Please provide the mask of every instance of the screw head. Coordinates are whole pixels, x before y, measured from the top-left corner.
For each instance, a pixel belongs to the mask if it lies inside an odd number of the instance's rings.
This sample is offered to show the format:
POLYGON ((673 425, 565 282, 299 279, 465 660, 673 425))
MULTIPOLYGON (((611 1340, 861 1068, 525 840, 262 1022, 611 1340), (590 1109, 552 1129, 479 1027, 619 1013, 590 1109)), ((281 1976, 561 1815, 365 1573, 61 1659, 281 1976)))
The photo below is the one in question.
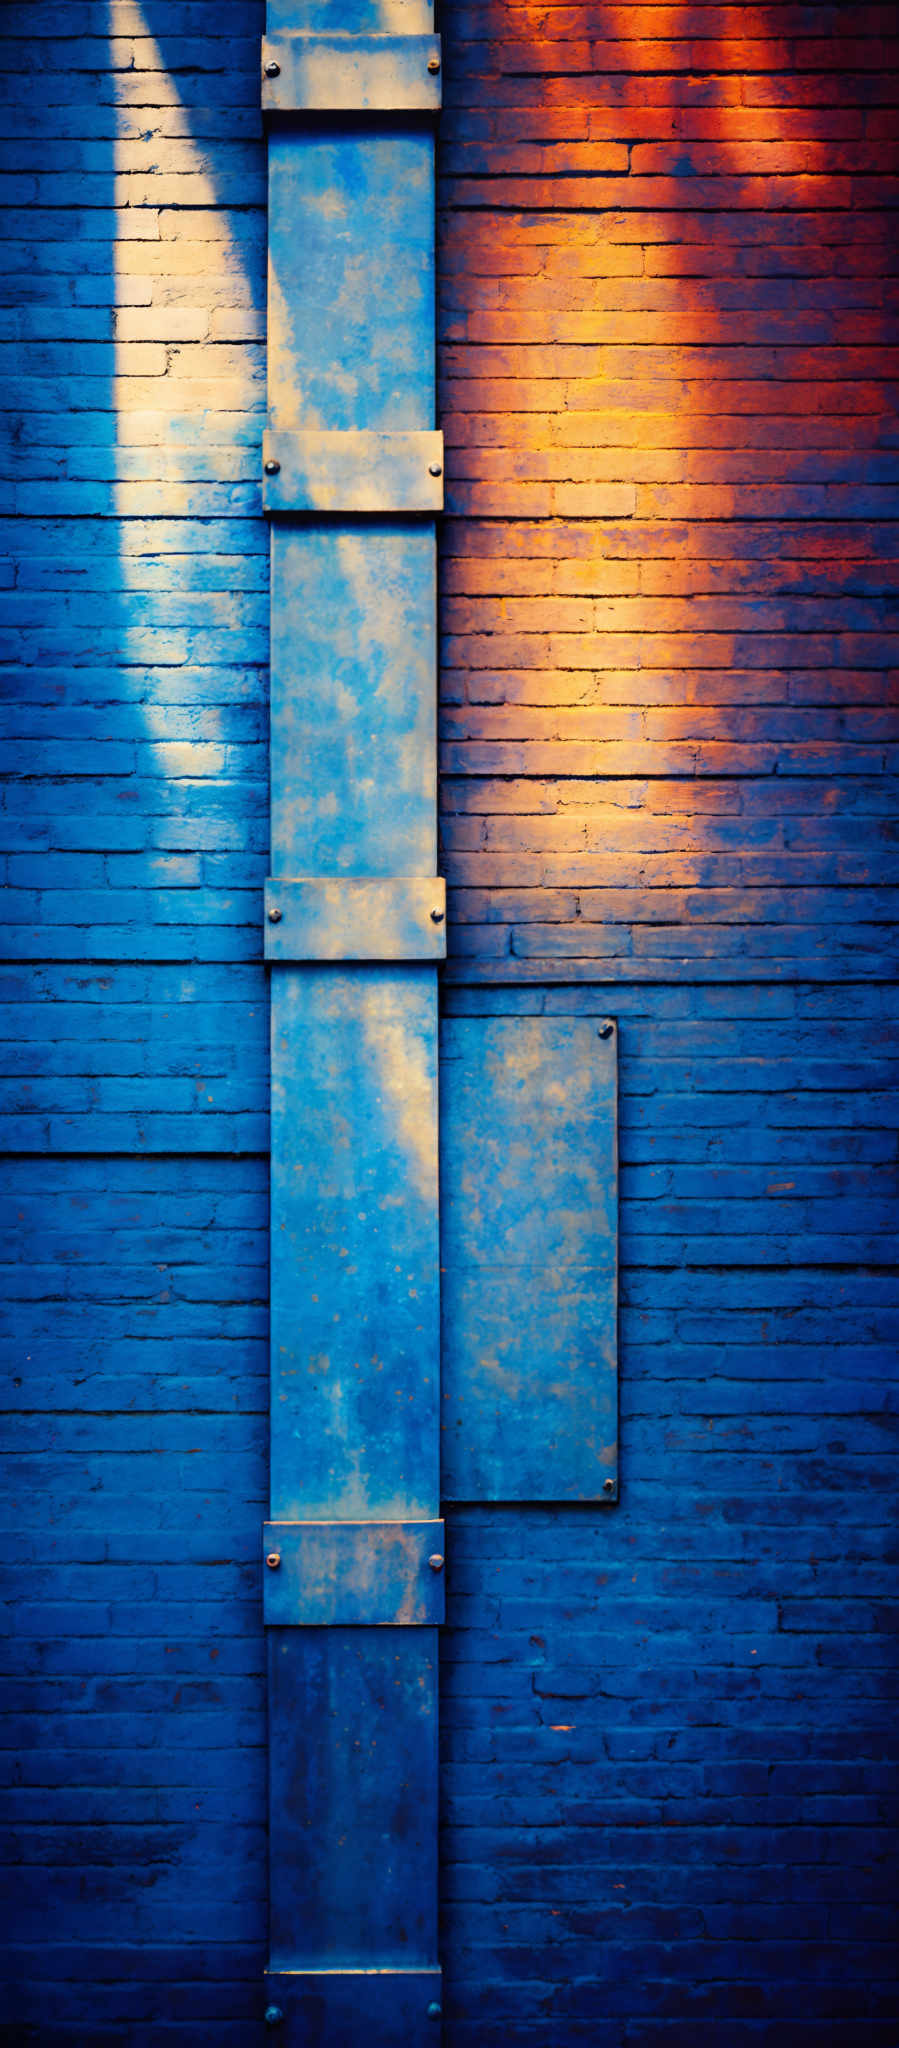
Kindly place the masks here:
POLYGON ((266 1555, 266 1564, 269 1569, 274 1570, 279 1569, 281 1562, 281 1555, 277 1552, 273 1552, 266 1555))
POLYGON ((611 1478, 606 1478, 603 1483, 603 1490, 608 1493, 615 1491, 615 1481, 611 1478))
POLYGON ((274 458, 268 458, 264 464, 264 470, 267 475, 275 475, 279 473, 281 466, 280 461, 274 458))
POLYGON ((436 1573, 442 1572, 444 1566, 445 1560, 443 1555, 434 1553, 428 1558, 428 1562, 430 1569, 436 1573))
POLYGON ((280 75, 280 65, 275 59, 269 59, 265 65, 265 75, 270 78, 274 78, 280 75))
POLYGON ((283 913, 281 909, 276 906, 271 906, 268 911, 268 921, 272 924, 276 924, 282 921, 283 913))
POLYGON ((442 908, 435 907, 431 909, 430 916, 432 922, 436 924, 443 922, 445 913, 442 908))
POLYGON ((267 2008, 264 2015, 264 2022, 266 2026, 272 2028, 280 2024, 283 2019, 283 2012, 279 2007, 272 2005, 267 2008))
POLYGON ((603 1040, 608 1040, 612 1035, 614 1030, 614 1026, 612 1022, 606 1021, 597 1028, 597 1035, 603 1040))
POLYGON ((432 2020, 439 2020, 442 2016, 442 2007, 437 2001, 431 2001, 427 2008, 427 2017, 432 2020))
POLYGON ((442 473, 442 464, 433 462, 429 464, 429 474, 435 478, 439 477, 442 473))
POLYGON ((427 62, 427 66, 428 72, 432 75, 436 75, 440 70, 440 59, 435 56, 431 56, 427 62))

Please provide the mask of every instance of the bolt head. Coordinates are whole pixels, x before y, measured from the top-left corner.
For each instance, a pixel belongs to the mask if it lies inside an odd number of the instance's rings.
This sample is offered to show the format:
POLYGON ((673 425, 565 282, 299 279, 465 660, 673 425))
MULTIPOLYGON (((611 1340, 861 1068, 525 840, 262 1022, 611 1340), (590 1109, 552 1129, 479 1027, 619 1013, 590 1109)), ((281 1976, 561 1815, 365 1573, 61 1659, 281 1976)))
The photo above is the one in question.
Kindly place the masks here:
POLYGON ((277 1552, 271 1552, 266 1557, 266 1565, 271 1570, 275 1570, 279 1568, 281 1563, 281 1555, 277 1552))
POLYGON ((272 2028, 280 2024, 283 2019, 283 2013, 281 2009, 273 2005, 267 2008, 264 2015, 264 2022, 266 2026, 272 2028))
POLYGON ((439 58, 435 56, 431 56, 427 62, 427 66, 428 72, 432 75, 439 73, 440 67, 440 62, 439 58))
POLYGON ((439 924, 443 922, 445 913, 442 908, 434 907, 430 913, 431 921, 435 924, 439 924))
POLYGON ((275 475, 279 473, 281 465, 279 460, 272 458, 268 458, 264 464, 264 470, 267 475, 275 475))
POLYGON ((439 2020, 442 2016, 442 2007, 437 2001, 431 2001, 427 2008, 427 2017, 432 2020, 439 2020))
POLYGON ((615 1491, 615 1481, 611 1478, 606 1478, 603 1483, 603 1490, 608 1493, 615 1491))
POLYGON ((276 906, 271 906, 268 911, 268 921, 272 924, 276 924, 282 921, 283 913, 281 909, 276 906))
POLYGON ((442 473, 442 464, 433 462, 429 464, 429 474, 435 478, 439 477, 442 473))
POLYGON ((429 1567, 436 1573, 442 1572, 445 1561, 443 1554, 432 1554, 428 1560, 429 1567))
POLYGON ((274 78, 280 75, 280 65, 275 59, 269 59, 265 65, 265 75, 270 78, 274 78))
POLYGON ((606 1021, 597 1028, 597 1035, 603 1040, 608 1040, 612 1035, 614 1030, 614 1026, 612 1022, 606 1021))

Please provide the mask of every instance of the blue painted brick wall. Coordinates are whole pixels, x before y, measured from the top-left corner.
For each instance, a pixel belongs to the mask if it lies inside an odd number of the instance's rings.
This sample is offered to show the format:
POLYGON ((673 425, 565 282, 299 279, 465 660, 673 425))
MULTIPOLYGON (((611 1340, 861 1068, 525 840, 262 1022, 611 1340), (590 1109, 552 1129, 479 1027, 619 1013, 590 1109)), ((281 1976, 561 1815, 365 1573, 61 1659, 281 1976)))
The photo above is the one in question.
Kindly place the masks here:
POLYGON ((0 2038, 11 2047, 257 2041, 265 1942, 266 1715, 257 1538, 267 1499, 267 990, 259 959, 260 885, 267 866, 267 536, 257 490, 264 366, 264 163, 256 71, 263 8, 253 0, 37 1, 4 12, 0 187, 4 198, 0 330, 7 487, 0 507, 4 910, 0 981, 3 1317, 7 1422, 2 1533, 8 1635, 2 1721, 4 1986, 0 2038))
POLYGON ((618 1015, 621 1083, 621 1499, 613 1509, 454 1510, 447 1544, 450 1621, 443 1661, 445 1959, 452 2048, 743 2048, 894 2048, 898 2033, 889 1831, 895 1820, 895 971, 895 304, 895 20, 880 6, 566 5, 456 0, 446 8, 440 163, 440 376, 449 512, 442 534, 442 867, 448 878, 449 1001, 480 977, 511 1008, 516 982, 546 984, 545 1004, 618 1015))
MULTIPOLYGON (((510 2042, 633 2044, 886 2044, 894 2041, 895 1599, 895 1366, 899 1303, 894 1268, 896 1061, 890 990, 794 988, 616 987, 621 1083, 621 1502, 613 1509, 454 1509, 443 1668, 444 1912, 452 2043, 491 2048, 510 2042)), ((546 1008, 605 1007, 610 991, 546 990, 546 1008)))
MULTIPOLYGON (((544 9, 540 36, 563 35, 565 63, 535 63, 516 9, 446 7, 444 409, 454 506, 444 545, 444 865, 452 887, 454 973, 545 978, 548 1006, 597 1002, 620 1019, 622 1198, 622 1496, 614 1511, 466 1507, 453 1512, 443 1672, 444 1950, 450 2047, 895 2048, 887 1825, 894 1816, 890 1468, 895 1349, 895 991, 884 978, 889 813, 885 654, 897 529, 888 522, 877 379, 891 271, 870 163, 844 171, 840 149, 885 147, 884 9, 857 9, 851 52, 831 7, 727 10, 590 9, 544 9), (769 353, 726 384, 738 424, 722 454, 714 432, 658 454, 642 421, 682 402, 714 415, 695 356, 637 365, 658 280, 685 277, 723 345, 815 347, 838 315, 845 355, 798 417, 769 353), (538 332, 490 337, 492 309, 517 319, 522 280, 565 276, 601 277, 601 394, 538 332), (592 422, 570 475, 534 473, 525 427, 580 412, 592 422), (533 493, 590 490, 589 517, 533 493), (797 160, 837 114, 828 162, 797 160), (708 169, 731 107, 735 157, 708 169)), ((3 1071, 8 1637, 4 1720, 5 2047, 261 2047, 265 1710, 256 1557, 265 1498, 267 993, 259 964, 259 884, 266 865, 266 534, 258 509, 264 233, 255 0, 32 0, 4 17, 2 359, 11 482, 0 505, 6 915, 0 981, 3 1071)), ((673 346, 694 347, 684 302, 668 302, 673 346)))

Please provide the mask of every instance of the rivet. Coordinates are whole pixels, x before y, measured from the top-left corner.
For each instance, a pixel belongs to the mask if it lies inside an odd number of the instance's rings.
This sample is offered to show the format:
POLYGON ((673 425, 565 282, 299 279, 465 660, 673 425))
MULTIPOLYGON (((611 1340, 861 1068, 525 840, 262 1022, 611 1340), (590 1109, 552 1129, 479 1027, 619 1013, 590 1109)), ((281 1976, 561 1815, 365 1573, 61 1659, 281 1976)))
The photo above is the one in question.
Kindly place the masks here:
POLYGON ((433 56, 428 59, 427 66, 428 72, 433 75, 439 74, 440 66, 440 61, 438 57, 433 56))
POLYGON ((280 75, 280 65, 275 59, 269 59, 265 65, 265 73, 267 77, 274 78, 280 75))
POLYGON ((280 2024, 283 2020, 283 2013, 281 2009, 273 2005, 266 2009, 264 2016, 264 2021, 265 2025, 272 2028, 280 2024))
POLYGON ((439 477, 442 473, 442 465, 438 463, 431 463, 429 466, 429 474, 433 477, 439 477))
POLYGON ((441 923, 444 919, 445 914, 442 908, 434 907, 430 913, 431 921, 437 924, 441 923))
POLYGON ((272 924, 276 924, 282 921, 283 913, 281 909, 275 906, 271 906, 268 911, 268 921, 272 924))
POLYGON ((276 475, 280 470, 280 461, 274 458, 269 458, 264 462, 264 467, 266 475, 276 475))
POLYGON ((445 1561, 443 1555, 439 1554, 432 1554, 428 1560, 429 1566, 436 1574, 443 1570, 445 1561))
POLYGON ((610 1022, 606 1022, 598 1027, 597 1034, 602 1040, 607 1040, 612 1036, 614 1029, 614 1024, 610 1022))
POLYGON ((442 2016, 442 2008, 440 2004, 433 2000, 427 2007, 427 2017, 432 2020, 439 2020, 442 2016))
POLYGON ((269 1569, 274 1570, 279 1569, 281 1562, 281 1555, 277 1552, 271 1552, 266 1557, 266 1564, 269 1569))
POLYGON ((608 1493, 615 1491, 615 1481, 611 1478, 606 1478, 603 1483, 604 1491, 608 1493))

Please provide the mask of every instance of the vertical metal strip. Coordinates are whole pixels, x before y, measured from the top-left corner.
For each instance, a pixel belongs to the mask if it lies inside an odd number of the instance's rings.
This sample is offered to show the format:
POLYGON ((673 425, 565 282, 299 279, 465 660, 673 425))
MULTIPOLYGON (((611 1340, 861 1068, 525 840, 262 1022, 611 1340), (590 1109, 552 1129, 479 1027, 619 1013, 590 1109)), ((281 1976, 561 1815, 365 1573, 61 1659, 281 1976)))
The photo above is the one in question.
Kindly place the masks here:
MULTIPOLYGON (((437 969, 425 959, 278 961, 272 968, 271 1519, 275 1522, 429 1521, 439 1514, 439 1268, 437 1190, 437 969)), ((425 2048, 439 2038, 440 1981, 436 1963, 437 1833, 437 1630, 431 1626, 277 1626, 269 1630, 271 1905, 267 2019, 280 2043, 425 2048)), ((272 518, 272 872, 274 877, 433 877, 436 864, 436 580, 434 519, 405 512, 349 513, 281 512, 272 518)), ((420 114, 278 114, 270 129, 269 423, 273 433, 413 433, 434 427, 433 136, 420 114)), ((320 0, 269 0, 268 37, 324 32, 336 9, 320 0)), ((391 24, 375 0, 340 8, 341 35, 372 38, 391 24)), ((432 28, 430 7, 407 7, 409 35, 432 28)))

